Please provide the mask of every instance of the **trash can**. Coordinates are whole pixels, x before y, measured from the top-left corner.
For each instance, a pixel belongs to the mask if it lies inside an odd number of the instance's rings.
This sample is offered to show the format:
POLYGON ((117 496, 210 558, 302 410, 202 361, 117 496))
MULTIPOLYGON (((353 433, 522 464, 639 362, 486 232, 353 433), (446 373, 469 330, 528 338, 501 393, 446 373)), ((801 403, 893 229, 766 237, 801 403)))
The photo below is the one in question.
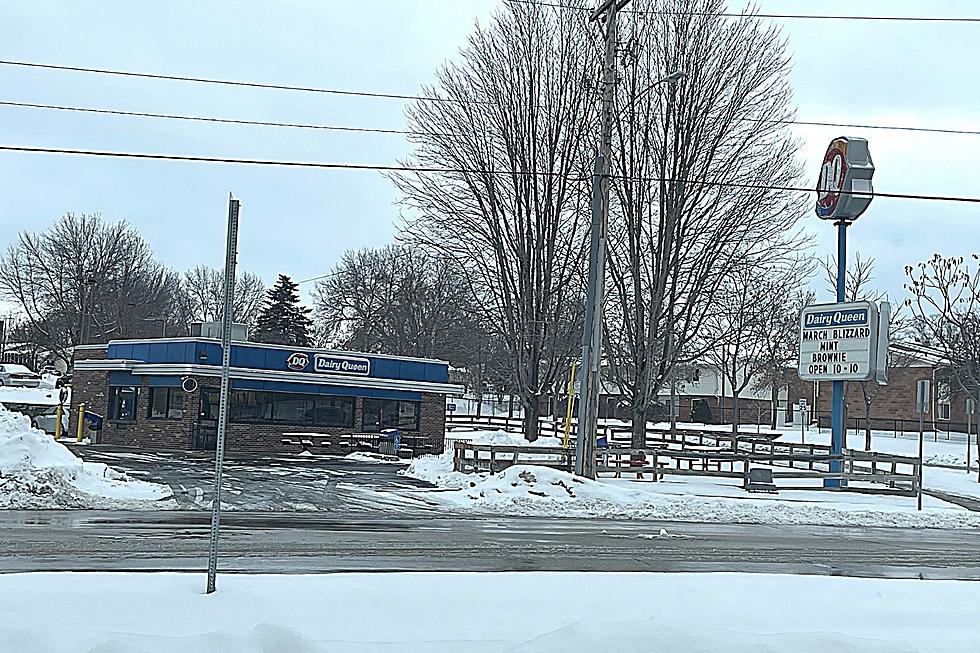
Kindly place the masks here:
POLYGON ((387 455, 397 456, 400 448, 400 431, 397 429, 384 429, 379 434, 379 453, 387 455))

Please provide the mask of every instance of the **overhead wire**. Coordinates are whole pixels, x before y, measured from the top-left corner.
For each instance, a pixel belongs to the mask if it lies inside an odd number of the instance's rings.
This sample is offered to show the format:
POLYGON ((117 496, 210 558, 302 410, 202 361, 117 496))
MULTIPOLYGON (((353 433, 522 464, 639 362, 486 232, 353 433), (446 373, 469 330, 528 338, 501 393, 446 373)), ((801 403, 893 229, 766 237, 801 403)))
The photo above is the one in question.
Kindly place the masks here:
MULTIPOLYGON (((591 180, 590 176, 570 176, 555 172, 533 171, 494 170, 490 169, 413 166, 389 164, 361 164, 355 163, 279 160, 130 152, 8 145, 0 145, 0 151, 92 156, 135 159, 273 166, 282 167, 392 172, 492 174, 507 175, 564 177, 583 182, 591 180)), ((657 182, 680 183, 709 186, 810 193, 817 192, 817 188, 716 181, 610 175, 610 178, 657 182)), ((899 199, 971 203, 980 203, 980 197, 915 194, 908 193, 839 191, 843 194, 899 199)))
MULTIPOLYGON (((319 130, 329 131, 419 136, 445 136, 449 133, 427 132, 399 129, 333 125, 215 117, 211 116, 160 113, 102 108, 0 100, 0 106, 120 116, 224 124, 319 130)), ((790 120, 742 117, 736 120, 766 123, 811 126, 904 131, 958 135, 980 135, 980 130, 922 127, 902 125, 884 125, 853 123, 842 123, 826 121, 790 120)))
MULTIPOLYGON (((804 14, 751 13, 729 12, 650 10, 641 10, 625 8, 620 10, 620 13, 699 16, 719 16, 728 18, 769 19, 839 20, 871 21, 914 22, 957 23, 980 23, 980 17, 955 17, 900 16, 850 15, 804 14)), ((581 6, 535 0, 505 0, 505 2, 580 11, 593 11, 590 7, 581 6)))

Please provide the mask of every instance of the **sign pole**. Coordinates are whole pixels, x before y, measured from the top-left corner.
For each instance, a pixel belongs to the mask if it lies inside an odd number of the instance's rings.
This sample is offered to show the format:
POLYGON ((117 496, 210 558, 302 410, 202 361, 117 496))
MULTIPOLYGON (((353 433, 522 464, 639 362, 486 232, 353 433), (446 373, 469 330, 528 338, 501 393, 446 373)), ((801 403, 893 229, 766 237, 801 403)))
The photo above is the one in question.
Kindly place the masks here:
POLYGON ((222 360, 218 425, 215 455, 215 469, 213 499, 210 534, 210 546, 206 594, 214 593, 216 589, 216 579, 221 497, 222 472, 228 409, 230 378, 231 334, 233 319, 234 289, 235 284, 239 213, 240 202, 229 195, 229 205, 224 276, 224 295, 222 321, 222 360))
MULTIPOLYGON (((838 457, 843 454, 844 432, 844 381, 832 381, 832 425, 831 455, 838 457)), ((846 290, 846 239, 848 222, 842 219, 837 222, 838 232, 837 276, 836 299, 838 303, 844 303, 846 290)), ((842 488, 845 484, 840 478, 827 478, 824 484, 826 488, 842 488)), ((840 473, 842 466, 841 460, 831 460, 829 470, 833 473, 840 473)))
POLYGON ((923 461, 924 459, 924 415, 929 412, 929 408, 931 393, 931 385, 930 380, 918 380, 916 387, 916 409, 919 415, 919 436, 918 459, 918 477, 917 510, 922 510, 923 461))
POLYGON ((971 443, 972 421, 972 417, 974 410, 974 403, 972 398, 967 398, 966 401, 967 425, 966 442, 966 470, 969 474, 971 458, 971 443))

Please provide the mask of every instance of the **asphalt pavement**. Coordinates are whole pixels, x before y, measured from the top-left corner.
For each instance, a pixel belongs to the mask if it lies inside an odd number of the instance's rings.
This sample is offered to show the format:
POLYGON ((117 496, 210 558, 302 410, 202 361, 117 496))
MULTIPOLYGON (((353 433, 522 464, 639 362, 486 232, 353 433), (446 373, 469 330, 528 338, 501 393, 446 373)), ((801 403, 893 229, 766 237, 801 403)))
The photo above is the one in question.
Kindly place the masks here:
MULTIPOLYGON (((228 512, 222 518, 220 570, 227 572, 315 573, 353 571, 543 571, 724 571, 980 580, 980 551, 973 531, 744 525, 604 520, 432 516, 338 517, 314 513, 260 513, 228 512)), ((200 571, 206 569, 209 517, 207 512, 7 511, 0 514, 0 572, 51 570, 145 570, 200 571)))
MULTIPOLYGON (((626 571, 738 571, 918 578, 980 579, 980 552, 974 531, 964 530, 748 525, 620 520, 483 516, 453 513, 431 500, 432 487, 397 474, 400 465, 352 461, 336 457, 232 456, 226 465, 219 567, 226 572, 316 573, 354 571, 523 571, 527 570, 626 571)), ((77 452, 89 461, 104 462, 141 479, 170 484, 182 509, 167 511, 0 511, 0 572, 117 570, 200 571, 206 569, 213 461, 209 457, 179 452, 151 452, 91 447, 77 452)))

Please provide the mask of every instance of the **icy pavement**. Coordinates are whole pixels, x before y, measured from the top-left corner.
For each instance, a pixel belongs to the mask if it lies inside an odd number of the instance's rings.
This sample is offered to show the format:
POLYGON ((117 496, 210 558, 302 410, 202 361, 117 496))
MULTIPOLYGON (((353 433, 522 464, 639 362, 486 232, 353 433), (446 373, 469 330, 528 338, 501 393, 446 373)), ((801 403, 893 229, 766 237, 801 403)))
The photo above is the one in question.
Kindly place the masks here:
MULTIPOLYGON (((295 454, 242 454, 232 452, 226 456, 223 472, 222 507, 230 511, 291 511, 357 515, 376 513, 397 514, 420 514, 439 506, 428 498, 427 484, 395 474, 407 463, 380 460, 372 456, 299 456, 295 454)), ((168 485, 182 510, 207 511, 212 506, 214 459, 203 452, 149 451, 100 446, 73 447, 84 459, 111 465, 136 478, 168 485)))
POLYGON ((520 573, 414 573, 299 575, 219 575, 217 594, 203 595, 204 574, 74 573, 7 574, 0 577, 0 650, 60 653, 97 650, 118 653, 211 653, 218 651, 313 653, 475 653, 596 651, 682 653, 701 651, 756 653, 763 651, 878 653, 941 653, 976 650, 980 629, 974 613, 980 601, 980 584, 960 581, 888 580, 760 574, 702 574, 528 572, 520 573), (52 611, 52 598, 77 609, 52 611))
POLYGON ((84 462, 50 436, 30 426, 30 418, 19 413, 8 411, 0 405, 0 509, 120 508, 125 509, 163 509, 176 507, 169 487, 134 479, 102 463, 84 462))

